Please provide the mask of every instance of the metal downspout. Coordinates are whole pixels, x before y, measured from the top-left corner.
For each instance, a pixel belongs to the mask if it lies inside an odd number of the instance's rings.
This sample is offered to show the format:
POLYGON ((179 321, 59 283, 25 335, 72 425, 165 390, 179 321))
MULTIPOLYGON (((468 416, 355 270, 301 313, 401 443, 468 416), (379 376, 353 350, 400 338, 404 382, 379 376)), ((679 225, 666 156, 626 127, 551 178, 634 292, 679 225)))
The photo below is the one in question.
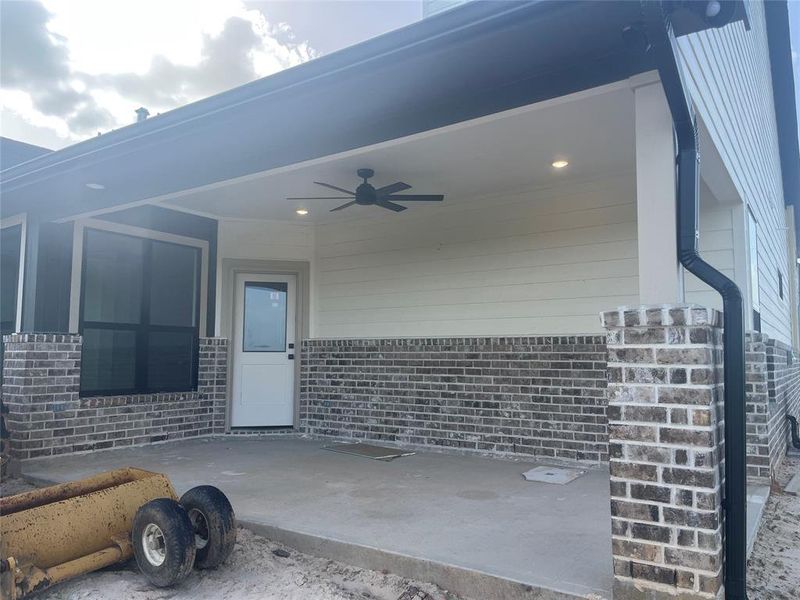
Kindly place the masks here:
POLYGON ((677 143, 677 242, 679 262, 691 273, 720 293, 723 300, 724 322, 724 490, 722 504, 724 516, 724 575, 725 597, 730 600, 746 600, 746 564, 747 542, 746 513, 746 457, 744 311, 741 291, 733 281, 702 259, 698 251, 699 177, 699 158, 695 114, 683 83, 672 26, 661 1, 642 1, 646 50, 654 57, 672 117, 677 143))

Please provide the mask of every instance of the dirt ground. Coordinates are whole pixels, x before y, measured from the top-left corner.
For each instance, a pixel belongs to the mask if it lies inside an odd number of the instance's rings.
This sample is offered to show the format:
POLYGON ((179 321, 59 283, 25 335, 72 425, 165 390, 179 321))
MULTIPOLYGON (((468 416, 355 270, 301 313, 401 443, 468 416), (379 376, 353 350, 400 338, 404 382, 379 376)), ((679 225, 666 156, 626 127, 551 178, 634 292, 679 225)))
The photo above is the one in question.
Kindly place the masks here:
POLYGON ((782 490, 794 474, 800 473, 800 458, 786 458, 776 474, 777 484, 773 486, 765 511, 763 520, 748 565, 748 600, 797 600, 800 596, 800 496, 788 494, 782 490))
POLYGON ((136 568, 135 563, 118 570, 101 572, 71 581, 40 596, 41 600, 94 600, 106 598, 117 600, 217 600, 221 598, 248 600, 400 600, 459 600, 456 596, 447 593, 432 585, 414 582, 393 575, 360 569, 325 559, 315 558, 283 547, 243 529, 239 529, 236 548, 227 563, 216 571, 196 571, 178 587, 173 589, 157 589, 150 586, 136 568), (277 556, 272 552, 280 549, 289 553, 288 557, 277 556))

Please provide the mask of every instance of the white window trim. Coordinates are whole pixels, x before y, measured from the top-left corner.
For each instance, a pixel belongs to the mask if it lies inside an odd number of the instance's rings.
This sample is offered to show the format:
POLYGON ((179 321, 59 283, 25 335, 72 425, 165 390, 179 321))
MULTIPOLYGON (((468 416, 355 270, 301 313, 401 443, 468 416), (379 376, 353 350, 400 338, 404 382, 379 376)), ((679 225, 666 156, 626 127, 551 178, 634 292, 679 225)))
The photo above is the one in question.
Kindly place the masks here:
POLYGON ((19 225, 21 226, 19 267, 17 289, 15 320, 15 331, 20 333, 22 326, 22 315, 23 295, 26 249, 27 217, 26 212, 0 220, 0 229, 3 229, 19 225))
POLYGON ((144 228, 95 219, 88 218, 74 221, 73 240, 69 323, 69 332, 77 332, 79 328, 80 316, 80 302, 84 232, 86 228, 130 235, 137 237, 169 242, 201 249, 200 313, 199 328, 200 337, 207 335, 206 327, 207 323, 207 305, 209 246, 207 241, 185 236, 160 232, 144 228))

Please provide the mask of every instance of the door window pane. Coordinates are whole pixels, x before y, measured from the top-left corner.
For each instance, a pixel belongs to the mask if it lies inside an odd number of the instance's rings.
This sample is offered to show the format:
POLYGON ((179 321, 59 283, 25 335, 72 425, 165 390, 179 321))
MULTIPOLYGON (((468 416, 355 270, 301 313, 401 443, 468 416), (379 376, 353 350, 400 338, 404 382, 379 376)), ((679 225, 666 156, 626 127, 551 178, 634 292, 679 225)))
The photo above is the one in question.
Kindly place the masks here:
POLYGON ((144 239, 94 230, 87 230, 85 248, 83 319, 87 321, 134 324, 139 323, 141 319, 141 297, 144 245, 144 239))
POLYGON ((136 356, 136 332, 128 330, 98 329, 84 328, 83 337, 81 375, 81 388, 83 392, 124 391, 133 389, 135 382, 136 356))
POLYGON ((196 248, 158 241, 153 241, 151 253, 150 325, 195 326, 198 314, 197 302, 198 298, 200 251, 196 248))
POLYGON ((147 388, 152 391, 177 391, 191 389, 193 380, 195 351, 195 335, 193 331, 182 332, 151 332, 148 338, 147 388))
POLYGON ((16 316, 19 273, 21 250, 21 225, 0 229, 0 333, 5 334, 13 332, 16 328, 16 316))
POLYGON ((285 352, 286 346, 287 283, 282 282, 267 283, 259 282, 245 282, 244 306, 243 351, 248 352, 285 352))

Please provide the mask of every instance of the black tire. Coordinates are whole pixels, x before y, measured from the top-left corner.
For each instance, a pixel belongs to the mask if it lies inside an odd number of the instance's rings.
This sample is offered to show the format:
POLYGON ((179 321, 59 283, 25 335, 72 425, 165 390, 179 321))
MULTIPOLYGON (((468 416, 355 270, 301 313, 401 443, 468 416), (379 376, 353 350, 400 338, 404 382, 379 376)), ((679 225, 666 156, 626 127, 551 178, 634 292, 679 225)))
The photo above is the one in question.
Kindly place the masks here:
POLYGON ((192 488, 181 497, 180 502, 188 514, 195 535, 196 549, 195 567, 199 569, 212 569, 217 567, 225 561, 233 550, 236 539, 236 524, 234 511, 228 499, 222 491, 215 487, 206 485, 192 488))
POLYGON ((191 573, 196 554, 193 529, 186 510, 174 500, 166 498, 149 501, 139 509, 134 517, 132 529, 132 544, 137 565, 149 582, 158 587, 167 587, 175 585, 184 579, 191 573))

